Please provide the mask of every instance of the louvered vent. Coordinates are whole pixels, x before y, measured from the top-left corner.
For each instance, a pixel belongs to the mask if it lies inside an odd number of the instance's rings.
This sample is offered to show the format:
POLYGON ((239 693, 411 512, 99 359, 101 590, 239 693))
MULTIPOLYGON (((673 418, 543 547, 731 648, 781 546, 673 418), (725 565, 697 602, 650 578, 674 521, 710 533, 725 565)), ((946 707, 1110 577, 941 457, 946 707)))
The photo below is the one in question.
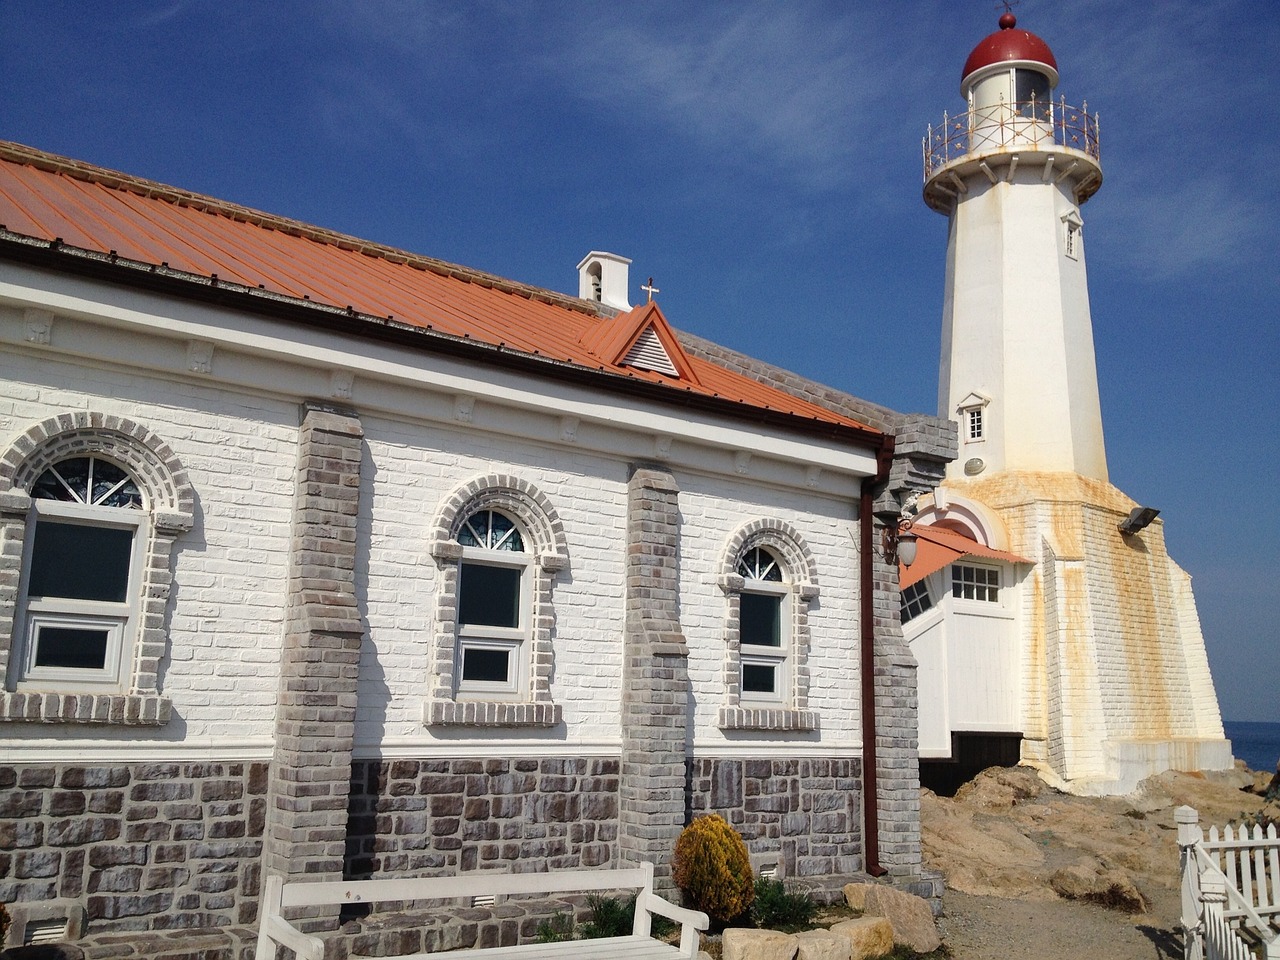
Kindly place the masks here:
POLYGON ((492 894, 486 895, 478 895, 473 897, 472 904, 473 908, 484 908, 496 906, 496 896, 492 894))
POLYGON ((68 927, 66 917, 42 920, 28 920, 23 939, 23 945, 42 945, 65 941, 68 927))
POLYGON ((656 332, 652 327, 648 327, 640 336, 623 359, 622 364, 661 373, 678 378, 678 373, 656 332))

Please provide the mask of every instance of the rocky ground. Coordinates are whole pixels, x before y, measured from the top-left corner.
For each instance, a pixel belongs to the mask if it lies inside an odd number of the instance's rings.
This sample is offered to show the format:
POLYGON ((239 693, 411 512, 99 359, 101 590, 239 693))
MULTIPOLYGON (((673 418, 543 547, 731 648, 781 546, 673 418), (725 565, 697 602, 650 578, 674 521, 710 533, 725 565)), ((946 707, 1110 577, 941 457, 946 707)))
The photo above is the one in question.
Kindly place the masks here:
POLYGON ((1167 773, 1144 782, 1135 794, 1122 798, 1078 798, 1054 791, 1027 768, 987 770, 949 800, 925 791, 922 798, 923 844, 927 866, 942 872, 948 881, 940 930, 953 960, 1154 960, 1181 957, 1179 878, 1174 808, 1186 804, 1199 811, 1202 824, 1223 824, 1257 816, 1280 817, 1280 802, 1263 799, 1272 775, 1239 770, 1222 774, 1167 773))

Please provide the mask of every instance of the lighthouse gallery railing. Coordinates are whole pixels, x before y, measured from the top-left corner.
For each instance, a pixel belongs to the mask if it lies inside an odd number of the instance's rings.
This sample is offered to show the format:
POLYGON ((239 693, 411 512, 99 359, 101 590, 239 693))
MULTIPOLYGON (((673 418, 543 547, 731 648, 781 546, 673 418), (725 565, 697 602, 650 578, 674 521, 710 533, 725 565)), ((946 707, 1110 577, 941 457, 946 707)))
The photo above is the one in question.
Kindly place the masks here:
POLYGON ((971 108, 966 112, 952 116, 945 114, 940 125, 930 125, 923 141, 924 176, 926 182, 938 169, 967 154, 1023 144, 1030 150, 1058 145, 1080 150, 1096 160, 1100 159, 1098 114, 1089 115, 1086 102, 1081 108, 1067 105, 1064 98, 1056 102, 1050 99, 1002 103, 986 108, 971 108))

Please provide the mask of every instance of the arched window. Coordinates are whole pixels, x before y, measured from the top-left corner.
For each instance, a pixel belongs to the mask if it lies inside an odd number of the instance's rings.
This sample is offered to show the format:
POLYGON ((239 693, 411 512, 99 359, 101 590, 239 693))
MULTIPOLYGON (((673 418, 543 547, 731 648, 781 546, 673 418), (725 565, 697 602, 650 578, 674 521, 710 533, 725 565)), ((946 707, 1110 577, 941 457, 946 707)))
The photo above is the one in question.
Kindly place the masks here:
POLYGON ((805 731, 817 729, 816 713, 808 709, 809 604, 818 596, 812 557, 798 533, 787 524, 773 520, 759 520, 747 525, 731 539, 725 554, 727 563, 719 581, 728 601, 725 629, 725 685, 728 703, 719 712, 719 726, 724 729, 782 731, 805 731))
POLYGON ((135 480, 119 466, 99 456, 67 458, 47 468, 31 486, 35 522, 30 524, 28 562, 24 569, 21 618, 22 651, 17 681, 27 688, 71 689, 82 686, 121 687, 122 650, 131 638, 130 627, 135 619, 140 552, 137 545, 145 520, 143 496, 135 480))
POLYGON ((431 551, 440 569, 435 636, 430 666, 430 699, 423 717, 428 724, 482 726, 554 726, 560 722, 561 710, 551 697, 550 683, 554 659, 554 618, 553 591, 555 575, 569 563, 563 528, 552 506, 533 485, 511 476, 490 476, 469 482, 447 498, 436 519, 431 551))
POLYGON ((0 696, 0 720, 159 726, 169 721, 170 703, 159 691, 160 664, 168 649, 167 624, 172 555, 178 536, 193 524, 195 494, 173 450, 142 425, 122 417, 79 410, 33 425, 0 455, 0 638, 0 670, 7 682, 0 696))
POLYGON ((775 555, 763 547, 755 547, 745 552, 738 565, 738 574, 744 579, 740 599, 739 625, 742 702, 782 703, 788 692, 787 659, 790 647, 790 618, 789 589, 784 579, 782 564, 775 555))
POLYGON ((457 690, 460 695, 477 694, 500 699, 516 698, 524 687, 525 648, 529 639, 530 618, 530 555, 525 551, 524 538, 514 520, 501 512, 487 508, 476 511, 463 520, 455 540, 463 547, 457 586, 457 690))

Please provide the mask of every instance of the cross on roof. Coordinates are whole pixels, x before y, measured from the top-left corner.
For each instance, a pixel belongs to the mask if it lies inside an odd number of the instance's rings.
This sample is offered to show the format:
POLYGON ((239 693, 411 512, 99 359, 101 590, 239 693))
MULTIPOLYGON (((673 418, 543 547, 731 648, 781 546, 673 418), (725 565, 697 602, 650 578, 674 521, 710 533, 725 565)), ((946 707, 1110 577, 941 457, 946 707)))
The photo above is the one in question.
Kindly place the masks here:
POLYGON ((661 292, 660 289, 654 286, 654 279, 652 276, 648 278, 648 282, 646 285, 642 285, 640 289, 647 292, 648 296, 648 301, 652 302, 654 294, 661 292))

